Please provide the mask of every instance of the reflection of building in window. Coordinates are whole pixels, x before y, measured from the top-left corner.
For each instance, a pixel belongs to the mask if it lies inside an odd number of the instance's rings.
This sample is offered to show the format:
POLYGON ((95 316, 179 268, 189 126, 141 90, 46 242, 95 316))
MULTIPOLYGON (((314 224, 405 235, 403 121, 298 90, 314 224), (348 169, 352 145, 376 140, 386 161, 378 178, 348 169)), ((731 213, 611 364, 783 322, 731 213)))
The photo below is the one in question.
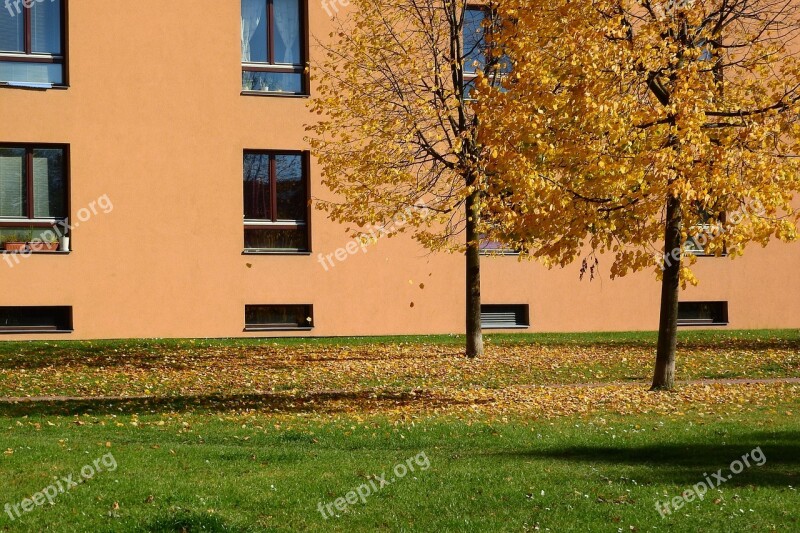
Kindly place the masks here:
POLYGON ((245 249, 252 251, 309 251, 308 223, 309 217, 308 166, 307 153, 260 151, 246 151, 244 155, 244 195, 245 249))

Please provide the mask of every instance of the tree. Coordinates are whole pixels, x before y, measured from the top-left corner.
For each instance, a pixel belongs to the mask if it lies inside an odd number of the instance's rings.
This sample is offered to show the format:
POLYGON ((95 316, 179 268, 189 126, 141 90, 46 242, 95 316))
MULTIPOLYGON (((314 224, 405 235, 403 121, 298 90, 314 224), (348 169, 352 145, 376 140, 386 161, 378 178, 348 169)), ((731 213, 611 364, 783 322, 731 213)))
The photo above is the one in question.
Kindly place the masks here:
POLYGON ((316 66, 317 96, 310 104, 321 120, 308 126, 310 144, 322 167, 323 182, 340 200, 319 200, 317 206, 328 211, 332 219, 361 226, 384 224, 405 210, 409 215, 402 228, 413 232, 414 237, 429 249, 464 252, 466 263, 466 309, 467 357, 475 357, 484 353, 480 321, 480 253, 482 197, 486 188, 485 167, 490 155, 477 141, 480 120, 469 99, 473 79, 481 69, 488 84, 493 82, 496 61, 492 59, 483 36, 491 21, 491 7, 480 10, 468 9, 464 0, 402 0, 394 2, 375 0, 353 0, 347 18, 339 22, 329 44, 323 45, 327 55, 316 66), (422 204, 434 217, 425 218, 414 207, 422 204), (455 238, 465 233, 463 243, 455 238))
POLYGON ((773 238, 789 241, 796 239, 798 214, 792 199, 800 186, 800 71, 796 54, 800 51, 800 3, 795 0, 603 0, 531 2, 527 0, 504 0, 498 15, 505 22, 495 44, 507 53, 514 73, 497 89, 479 79, 479 101, 486 118, 480 142, 497 156, 488 170, 496 187, 514 191, 509 197, 493 197, 502 204, 488 207, 506 213, 501 231, 522 248, 533 248, 538 244, 565 263, 577 258, 586 245, 595 253, 612 255, 611 277, 651 268, 658 272, 662 289, 658 345, 652 389, 671 389, 674 383, 679 287, 698 282, 690 270, 695 258, 692 249, 700 240, 707 254, 739 256, 752 241, 766 246, 773 238), (547 244, 536 241, 543 228, 550 228, 553 237, 547 244))

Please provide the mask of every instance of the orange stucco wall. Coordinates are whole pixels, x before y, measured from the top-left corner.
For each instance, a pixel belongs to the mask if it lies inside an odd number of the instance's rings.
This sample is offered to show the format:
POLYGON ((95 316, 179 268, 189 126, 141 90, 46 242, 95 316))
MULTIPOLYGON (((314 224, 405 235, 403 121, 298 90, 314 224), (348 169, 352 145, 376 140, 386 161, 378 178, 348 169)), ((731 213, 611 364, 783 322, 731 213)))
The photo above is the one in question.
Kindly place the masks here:
MULTIPOLYGON (((405 237, 381 241, 364 255, 360 252, 326 272, 316 256, 333 252, 350 241, 343 228, 316 211, 312 214, 312 256, 242 256, 242 150, 247 149, 304 149, 305 98, 241 96, 239 2, 71 0, 69 4, 69 89, 42 91, 0 88, 0 142, 65 143, 71 146, 71 214, 105 194, 113 201, 113 212, 92 217, 73 232, 71 255, 33 255, 12 268, 0 261, 0 305, 72 305, 75 333, 54 338, 205 337, 250 336, 243 332, 244 304, 314 304, 315 326, 310 336, 461 332, 463 325, 463 259, 457 256, 431 255, 405 237)), ((533 331, 618 330, 656 329, 658 321, 659 286, 650 272, 620 280, 578 281, 578 264, 556 272, 507 256, 484 260, 484 303, 529 303, 533 331)), ((702 285, 686 292, 686 300, 729 300, 731 328, 800 328, 800 279, 796 274, 799 246, 776 244, 765 250, 755 247, 741 260, 701 259, 697 271, 702 285)), ((321 6, 312 0, 308 10, 311 35, 326 35, 330 20, 321 6)), ((320 195, 319 171, 312 160, 312 195, 320 195)), ((18 334, 3 338, 35 338, 18 334)))

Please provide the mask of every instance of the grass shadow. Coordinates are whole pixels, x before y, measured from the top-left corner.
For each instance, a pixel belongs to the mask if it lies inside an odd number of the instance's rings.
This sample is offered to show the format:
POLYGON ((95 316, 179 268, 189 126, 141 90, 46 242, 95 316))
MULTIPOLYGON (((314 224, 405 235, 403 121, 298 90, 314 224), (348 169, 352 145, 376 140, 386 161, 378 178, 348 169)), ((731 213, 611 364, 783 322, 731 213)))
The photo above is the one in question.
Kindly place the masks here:
POLYGON ((569 446, 519 452, 502 452, 495 455, 516 459, 540 459, 582 464, 595 468, 627 466, 636 468, 638 472, 628 474, 641 483, 669 483, 687 486, 700 482, 722 469, 725 480, 723 487, 746 486, 797 486, 800 482, 800 431, 784 431, 776 433, 758 432, 736 435, 725 435, 723 443, 697 443, 632 446, 621 444, 614 446, 569 446), (759 447, 764 456, 757 454, 748 458, 751 467, 744 466, 741 473, 733 475, 730 469, 730 464, 759 447))
POLYGON ((365 409, 399 406, 423 402, 429 403, 434 399, 426 392, 378 392, 368 391, 346 392, 330 391, 304 394, 300 395, 275 393, 224 395, 219 394, 159 397, 108 398, 96 399, 69 398, 8 401, 0 401, 0 416, 10 417, 90 414, 94 415, 113 414, 133 414, 200 411, 205 412, 220 412, 240 410, 254 410, 278 412, 307 412, 318 411, 335 412, 351 410, 354 406, 365 409))

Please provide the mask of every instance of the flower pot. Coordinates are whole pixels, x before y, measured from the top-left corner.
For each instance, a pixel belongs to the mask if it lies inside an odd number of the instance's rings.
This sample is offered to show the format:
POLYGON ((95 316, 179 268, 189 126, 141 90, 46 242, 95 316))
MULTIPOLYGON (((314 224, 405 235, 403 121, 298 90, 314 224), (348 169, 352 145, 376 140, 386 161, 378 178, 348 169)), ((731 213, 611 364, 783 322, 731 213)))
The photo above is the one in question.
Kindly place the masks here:
POLYGON ((59 250, 59 242, 47 242, 35 241, 33 242, 7 242, 3 244, 6 251, 23 252, 31 251, 36 252, 54 252, 59 250))
POLYGON ((27 243, 31 250, 37 252, 53 252, 58 251, 59 247, 59 242, 44 242, 36 241, 27 243))
POLYGON ((27 247, 27 243, 23 242, 4 242, 4 249, 7 251, 16 251, 14 252, 26 251, 27 247))

